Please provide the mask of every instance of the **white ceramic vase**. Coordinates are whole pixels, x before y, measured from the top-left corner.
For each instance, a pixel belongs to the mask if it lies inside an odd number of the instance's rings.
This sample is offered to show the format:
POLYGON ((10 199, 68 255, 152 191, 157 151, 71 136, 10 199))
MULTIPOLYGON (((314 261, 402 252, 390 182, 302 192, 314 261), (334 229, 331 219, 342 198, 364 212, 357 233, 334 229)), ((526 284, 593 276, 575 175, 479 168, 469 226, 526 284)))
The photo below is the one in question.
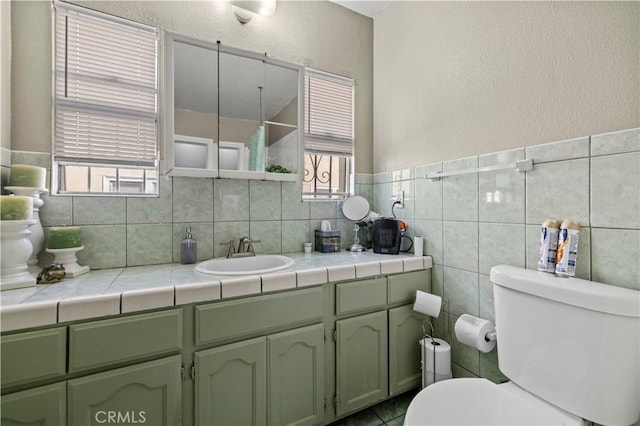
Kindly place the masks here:
POLYGON ((33 218, 36 222, 36 224, 30 228, 31 233, 28 237, 33 247, 32 252, 27 262, 29 272, 35 277, 36 279, 41 270, 38 264, 38 256, 44 246, 44 242, 45 238, 43 228, 39 216, 39 210, 45 202, 39 197, 43 194, 48 193, 48 190, 44 188, 26 187, 14 186, 7 186, 6 189, 18 196, 29 196, 33 197, 33 208, 34 206, 33 218))
POLYGON ((36 278, 28 270, 27 261, 32 254, 33 248, 31 241, 28 238, 31 232, 28 228, 36 224, 36 220, 10 220, 0 221, 0 251, 1 264, 0 275, 0 290, 7 290, 35 286, 36 282, 36 278))

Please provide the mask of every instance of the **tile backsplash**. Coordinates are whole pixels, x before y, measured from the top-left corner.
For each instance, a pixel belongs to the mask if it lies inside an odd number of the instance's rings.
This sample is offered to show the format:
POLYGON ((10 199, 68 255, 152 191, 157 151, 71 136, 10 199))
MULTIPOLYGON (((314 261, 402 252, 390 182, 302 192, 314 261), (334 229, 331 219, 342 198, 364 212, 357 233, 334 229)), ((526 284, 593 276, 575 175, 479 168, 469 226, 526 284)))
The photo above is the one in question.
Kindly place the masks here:
MULTIPOLYGON (((329 220, 334 228, 343 230, 342 247, 348 246, 352 231, 350 222, 342 217, 337 202, 302 202, 300 184, 289 182, 197 178, 161 176, 159 180, 159 198, 78 196, 43 196, 44 204, 40 211, 40 218, 46 234, 50 226, 77 225, 82 226, 82 241, 85 249, 78 253, 79 262, 94 269, 178 262, 180 258, 179 247, 187 226, 191 227, 198 242, 198 261, 226 255, 227 247, 220 244, 246 236, 262 242, 254 244, 257 253, 301 252, 303 242, 313 241, 314 230, 319 229, 322 220, 329 220)), ((3 187, 11 164, 20 163, 38 165, 50 169, 50 154, 6 150, 2 153, 3 187)), ((357 174, 355 178, 356 192, 368 198, 373 199, 373 176, 357 174)), ((40 255, 41 264, 46 265, 53 259, 43 251, 40 255)))
MULTIPOLYGON (((452 365, 455 377, 480 376, 496 381, 504 380, 497 367, 497 351, 483 354, 452 339, 450 331, 458 316, 467 313, 494 321, 493 298, 489 272, 492 265, 504 263, 536 270, 540 225, 547 217, 558 219, 572 218, 581 224, 576 276, 618 286, 640 289, 640 128, 482 155, 373 175, 359 174, 355 175, 355 192, 370 200, 373 210, 385 216, 395 215, 409 224, 409 236, 422 235, 425 240, 425 254, 433 256, 433 292, 450 300, 442 306, 445 312, 435 322, 436 334, 452 342, 452 365), (481 167, 523 160, 533 159, 534 169, 525 173, 512 170, 470 174, 434 180, 425 179, 427 173, 481 167), (392 211, 393 197, 404 192, 405 204, 392 211)), ((257 253, 301 252, 304 241, 313 241, 313 232, 325 219, 342 232, 342 248, 349 245, 353 236, 352 223, 343 217, 336 202, 301 202, 301 187, 297 183, 162 176, 159 198, 46 196, 40 215, 46 233, 48 227, 65 224, 81 225, 84 250, 78 254, 79 261, 93 269, 179 262, 179 245, 186 227, 190 226, 198 243, 198 260, 226 255, 227 248, 221 244, 245 235, 262 242, 255 245, 257 253)), ((6 184, 10 163, 22 163, 50 167, 50 154, 2 150, 2 184, 6 184)), ((51 262, 47 254, 42 253, 41 263, 51 262)))
MULTIPOLYGON (((373 209, 385 215, 391 215, 392 197, 404 189, 406 204, 405 209, 395 209, 396 216, 408 222, 410 236, 421 235, 425 238, 425 253, 433 257, 433 292, 450 300, 442 306, 445 313, 436 320, 436 334, 450 342, 452 327, 459 315, 467 313, 494 321, 492 285, 489 279, 490 267, 501 263, 536 269, 541 224, 547 217, 559 220, 572 218, 581 224, 577 265, 577 277, 640 290, 640 128, 568 140, 426 165, 402 171, 374 174, 373 209), (533 159, 534 169, 525 173, 512 170, 470 174, 431 180, 424 178, 428 172, 450 171, 509 163, 525 159, 533 159)), ((454 376, 481 376, 496 381, 505 380, 498 370, 496 351, 484 354, 458 343, 455 338, 451 340, 454 376)))

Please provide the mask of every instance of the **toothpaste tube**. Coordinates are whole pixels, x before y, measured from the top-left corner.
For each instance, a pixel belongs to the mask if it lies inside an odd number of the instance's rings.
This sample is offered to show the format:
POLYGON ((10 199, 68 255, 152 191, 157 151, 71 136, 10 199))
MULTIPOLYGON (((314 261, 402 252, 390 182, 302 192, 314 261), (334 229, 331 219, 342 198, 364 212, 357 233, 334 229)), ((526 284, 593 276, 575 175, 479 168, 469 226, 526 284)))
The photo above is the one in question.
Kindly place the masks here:
POLYGON ((549 219, 546 219, 541 227, 541 235, 539 247, 538 266, 539 271, 554 273, 556 269, 557 248, 560 222, 549 219))
POLYGON ((557 275, 571 277, 575 276, 579 234, 579 226, 576 222, 566 219, 565 218, 560 227, 560 231, 558 239, 558 244, 556 262, 556 267, 555 271, 557 275))

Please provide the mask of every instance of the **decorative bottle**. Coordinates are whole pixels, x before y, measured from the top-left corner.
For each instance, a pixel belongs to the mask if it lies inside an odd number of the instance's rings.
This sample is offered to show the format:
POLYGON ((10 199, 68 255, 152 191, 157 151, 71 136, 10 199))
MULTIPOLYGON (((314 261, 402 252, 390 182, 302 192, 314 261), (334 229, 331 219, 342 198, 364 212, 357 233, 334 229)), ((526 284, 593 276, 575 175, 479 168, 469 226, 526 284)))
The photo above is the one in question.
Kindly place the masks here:
POLYGON ((195 238, 193 238, 191 227, 187 227, 184 239, 181 241, 180 262, 183 264, 191 264, 197 262, 197 242, 195 238))

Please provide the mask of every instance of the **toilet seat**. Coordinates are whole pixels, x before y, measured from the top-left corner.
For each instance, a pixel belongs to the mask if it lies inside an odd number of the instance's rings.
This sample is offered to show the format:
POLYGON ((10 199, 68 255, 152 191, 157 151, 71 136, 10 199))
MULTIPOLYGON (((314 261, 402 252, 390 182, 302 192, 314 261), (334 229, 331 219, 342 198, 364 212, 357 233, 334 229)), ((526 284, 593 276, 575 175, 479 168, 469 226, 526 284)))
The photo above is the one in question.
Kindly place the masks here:
POLYGON ((497 385, 485 379, 477 378, 457 378, 438 382, 420 391, 410 404, 406 413, 404 424, 408 426, 429 425, 585 425, 584 420, 544 401, 525 391, 512 383, 497 385))

